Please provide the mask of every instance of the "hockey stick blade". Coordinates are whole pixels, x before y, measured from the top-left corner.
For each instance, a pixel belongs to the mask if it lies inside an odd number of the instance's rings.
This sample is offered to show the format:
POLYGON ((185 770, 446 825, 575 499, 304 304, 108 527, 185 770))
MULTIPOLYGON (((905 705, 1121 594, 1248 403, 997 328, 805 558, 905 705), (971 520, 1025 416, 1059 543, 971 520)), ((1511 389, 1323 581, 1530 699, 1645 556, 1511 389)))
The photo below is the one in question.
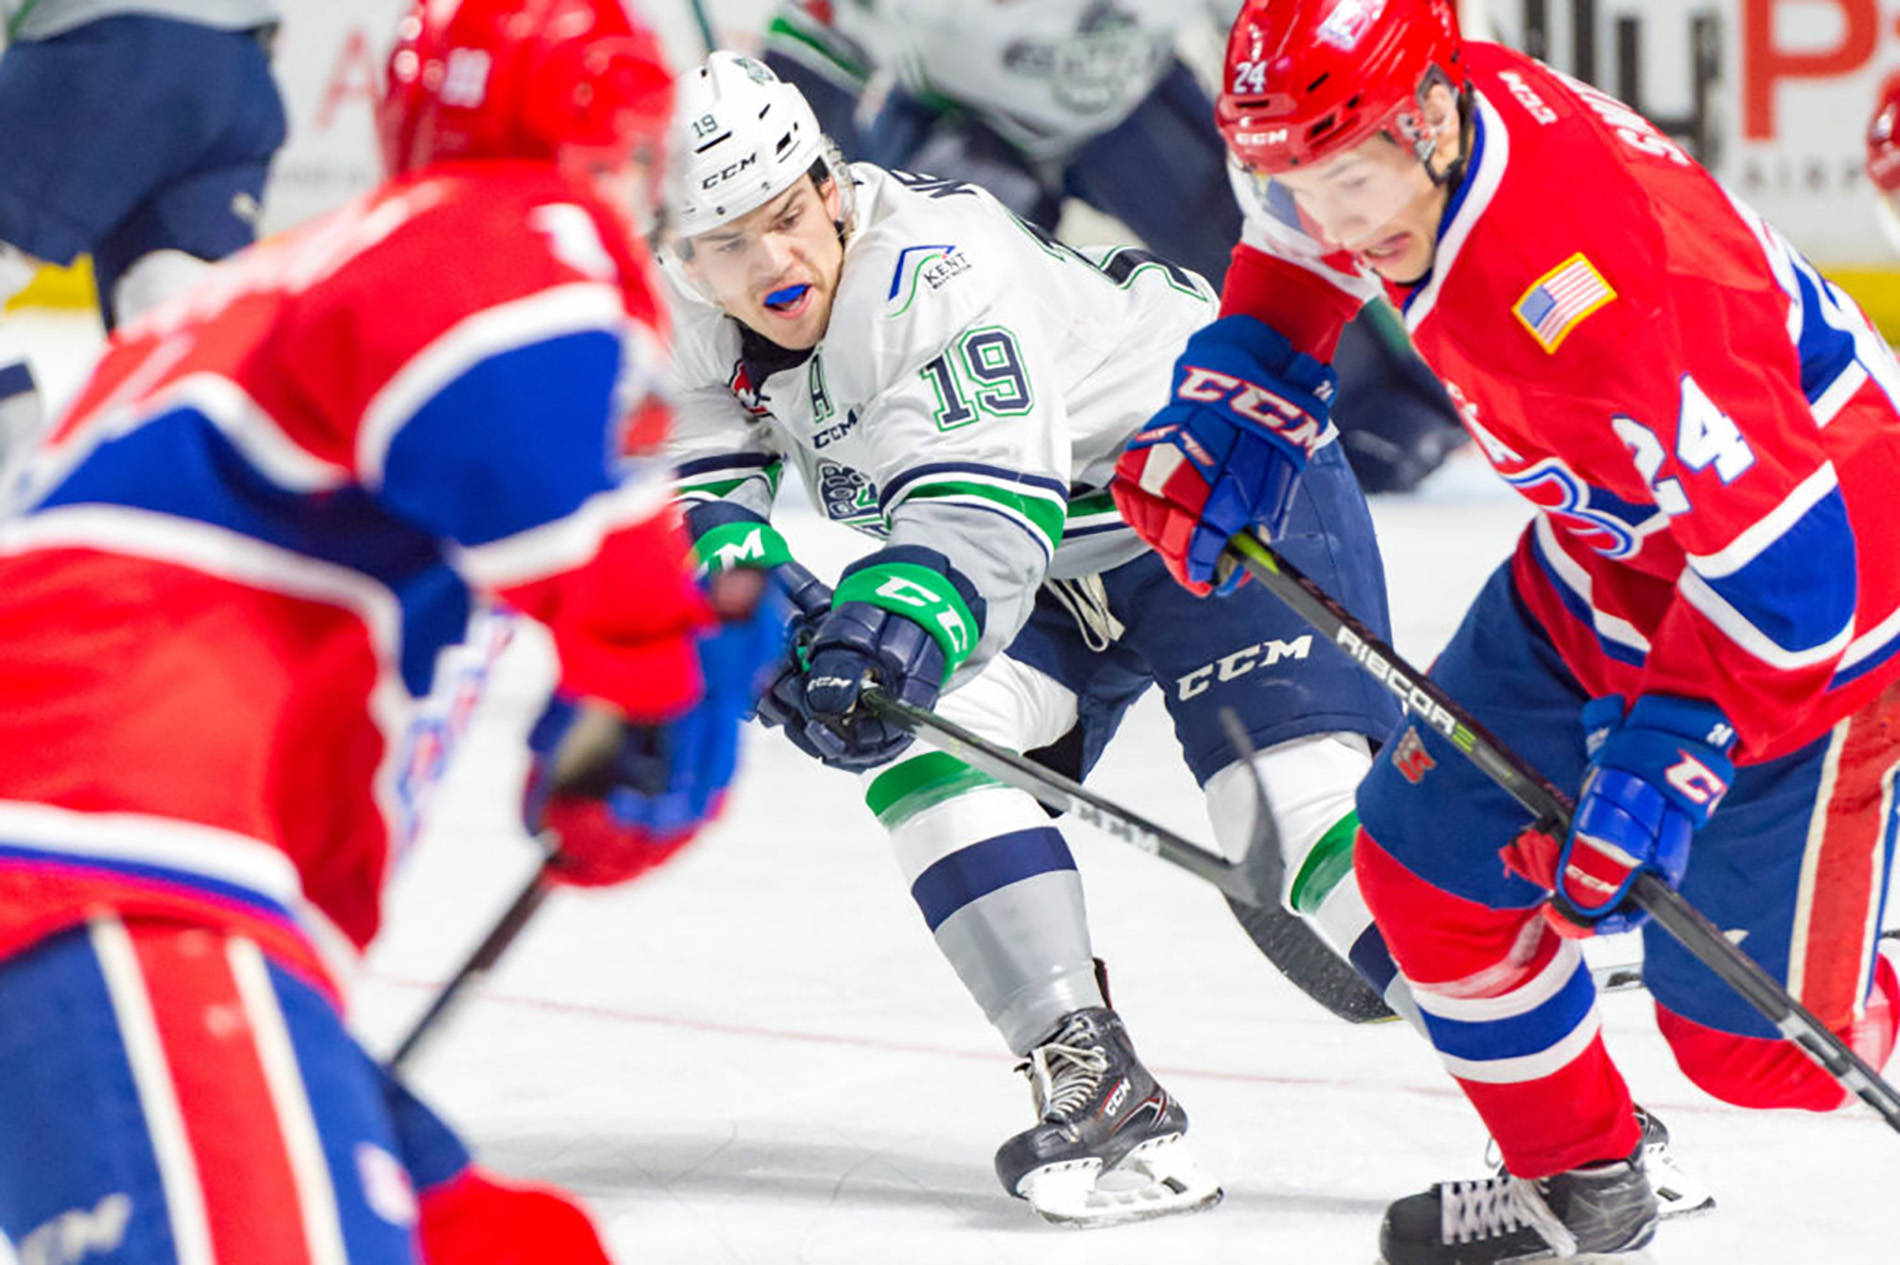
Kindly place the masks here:
MULTIPOLYGON (((1560 839, 1567 835, 1574 807, 1569 799, 1514 751, 1500 742, 1438 686, 1400 657, 1389 645, 1252 531, 1231 537, 1224 558, 1241 567, 1394 694, 1401 707, 1435 729, 1534 817, 1533 828, 1560 839)), ((1900 1133, 1900 1093, 1659 876, 1645 872, 1632 886, 1631 900, 1688 951, 1753 1006, 1824 1071, 1868 1105, 1894 1130, 1900 1133)))
POLYGON ((982 772, 1143 851, 1196 875, 1235 899, 1251 905, 1262 905, 1279 900, 1279 849, 1252 849, 1237 863, 1131 811, 1065 777, 928 710, 903 703, 874 688, 865 690, 860 699, 872 712, 907 729, 934 746, 982 772))
MULTIPOLYGON (((1344 958, 1332 949, 1303 917, 1286 909, 1278 899, 1251 906, 1228 898, 1235 917, 1254 945, 1295 987, 1336 1016, 1352 1023, 1378 1022, 1395 1016, 1381 997, 1344 958)), ((1254 793, 1255 819, 1248 843, 1249 857, 1270 854, 1273 890, 1277 893, 1285 889, 1285 864, 1281 838, 1264 779, 1255 761, 1256 747, 1234 708, 1222 707, 1218 714, 1223 729, 1247 773, 1254 793)), ((1265 879, 1268 872, 1264 856, 1257 872, 1265 879)))

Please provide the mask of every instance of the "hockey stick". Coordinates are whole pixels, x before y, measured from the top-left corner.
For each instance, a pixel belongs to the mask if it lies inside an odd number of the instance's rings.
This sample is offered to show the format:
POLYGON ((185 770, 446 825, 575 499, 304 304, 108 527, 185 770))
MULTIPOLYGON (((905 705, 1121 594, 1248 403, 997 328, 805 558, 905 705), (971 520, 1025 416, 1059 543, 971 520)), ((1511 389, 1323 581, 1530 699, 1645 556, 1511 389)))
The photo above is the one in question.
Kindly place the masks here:
POLYGON ((982 772, 1135 847, 1196 875, 1235 899, 1257 907, 1278 902, 1284 871, 1277 834, 1270 815, 1262 815, 1253 844, 1238 863, 1128 810, 1020 754, 992 742, 928 710, 903 703, 874 688, 865 690, 861 699, 873 713, 898 724, 982 772))
POLYGON ((485 976, 519 935, 554 888, 550 872, 554 855, 551 850, 477 947, 442 987, 387 1060, 390 1070, 400 1070, 468 986, 485 976))
MULTIPOLYGON (((1436 730, 1534 816, 1534 828, 1561 840, 1567 833, 1574 808, 1572 801, 1513 751, 1496 740, 1449 695, 1399 657, 1395 651, 1314 582, 1284 560, 1253 532, 1243 532, 1230 539, 1225 557, 1244 569, 1395 695, 1401 705, 1436 730)), ((1657 874, 1645 872, 1633 884, 1631 900, 1716 975, 1734 989, 1823 1070, 1876 1111, 1894 1129, 1900 1132, 1900 1093, 1657 874)))
MULTIPOLYGON (((1348 961, 1327 944, 1306 918, 1290 911, 1277 899, 1251 905, 1230 897, 1226 900, 1240 925, 1254 945, 1295 987, 1338 1017, 1352 1023, 1382 1022, 1396 1017, 1383 998, 1348 961)), ((1255 822, 1248 848, 1271 848, 1278 852, 1281 845, 1265 780, 1255 760, 1256 750, 1243 722, 1230 706, 1219 709, 1220 722, 1249 777, 1254 794, 1255 822)))
POLYGON ((688 4, 700 35, 706 55, 710 55, 718 46, 715 42, 712 25, 703 0, 688 0, 688 4))

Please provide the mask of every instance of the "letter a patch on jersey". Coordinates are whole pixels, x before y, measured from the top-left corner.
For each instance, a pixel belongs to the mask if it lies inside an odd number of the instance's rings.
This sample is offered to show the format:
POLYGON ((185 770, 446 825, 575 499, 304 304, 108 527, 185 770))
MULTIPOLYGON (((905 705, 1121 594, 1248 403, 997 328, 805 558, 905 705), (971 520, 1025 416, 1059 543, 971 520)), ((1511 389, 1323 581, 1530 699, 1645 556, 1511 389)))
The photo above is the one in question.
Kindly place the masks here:
POLYGON ((1616 298, 1616 292, 1583 253, 1578 252, 1535 282, 1513 307, 1514 314, 1546 352, 1553 354, 1584 319, 1616 298))

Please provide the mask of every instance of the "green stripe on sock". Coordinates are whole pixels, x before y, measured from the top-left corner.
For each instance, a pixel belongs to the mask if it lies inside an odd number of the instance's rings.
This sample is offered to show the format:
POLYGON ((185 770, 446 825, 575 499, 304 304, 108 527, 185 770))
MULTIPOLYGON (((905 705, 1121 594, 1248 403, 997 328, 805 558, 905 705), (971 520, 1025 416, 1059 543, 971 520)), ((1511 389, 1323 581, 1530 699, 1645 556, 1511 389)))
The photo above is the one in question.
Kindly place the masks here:
POLYGON ((993 779, 953 756, 940 752, 930 752, 901 762, 875 778, 865 793, 866 804, 885 827, 893 828, 925 809, 977 786, 995 784, 993 779))
POLYGON ((1291 886, 1289 901, 1294 912, 1304 916, 1313 916, 1329 895, 1351 870, 1353 863, 1353 843, 1360 822, 1355 812, 1350 812, 1329 829, 1307 857, 1291 886))

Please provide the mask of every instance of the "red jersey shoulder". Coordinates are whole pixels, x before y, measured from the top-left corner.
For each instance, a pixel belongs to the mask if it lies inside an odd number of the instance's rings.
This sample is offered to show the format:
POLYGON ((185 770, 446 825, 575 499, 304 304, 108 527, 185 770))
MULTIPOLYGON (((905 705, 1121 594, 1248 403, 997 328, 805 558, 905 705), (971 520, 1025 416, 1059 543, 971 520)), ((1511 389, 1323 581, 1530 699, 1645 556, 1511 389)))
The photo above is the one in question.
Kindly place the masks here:
POLYGON ((1629 108, 1512 50, 1477 44, 1472 55, 1473 82, 1489 108, 1487 116, 1500 136, 1487 135, 1476 186, 1482 186, 1486 168, 1495 167, 1495 185, 1465 248, 1472 257, 1462 266, 1481 277, 1469 299, 1483 307, 1475 316, 1497 336, 1491 352, 1516 372, 1536 377, 1591 370, 1597 361, 1650 330, 1664 303, 1667 242, 1658 198, 1687 171, 1707 180, 1680 149, 1629 108))

